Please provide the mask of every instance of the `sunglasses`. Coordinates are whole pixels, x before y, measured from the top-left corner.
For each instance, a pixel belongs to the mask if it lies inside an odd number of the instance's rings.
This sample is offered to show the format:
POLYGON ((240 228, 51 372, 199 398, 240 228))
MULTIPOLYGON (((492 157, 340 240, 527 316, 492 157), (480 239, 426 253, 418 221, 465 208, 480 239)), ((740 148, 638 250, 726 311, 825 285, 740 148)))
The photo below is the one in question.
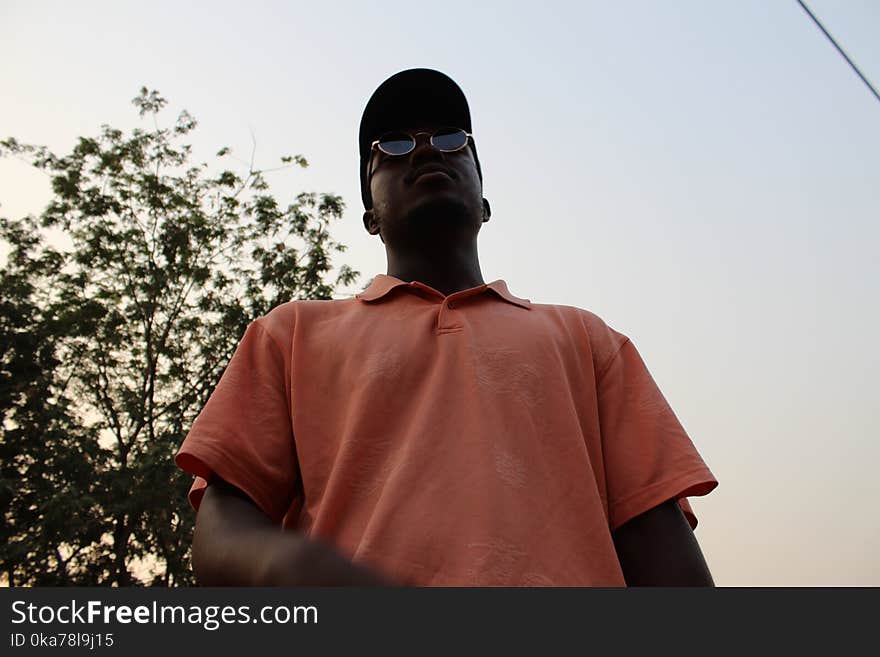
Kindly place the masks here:
POLYGON ((432 147, 441 152, 448 153, 459 151, 466 147, 473 135, 460 128, 446 127, 429 132, 420 132, 413 134, 403 131, 394 131, 386 133, 371 143, 371 153, 366 180, 367 189, 369 189, 373 167, 373 160, 372 153, 377 149, 384 154, 393 157, 405 155, 413 151, 417 144, 417 137, 424 134, 429 135, 429 142, 432 147))
POLYGON ((398 156, 408 154, 416 148, 416 138, 420 135, 425 134, 429 135, 429 143, 436 149, 442 152, 454 152, 462 149, 468 144, 468 140, 472 135, 459 128, 446 127, 438 129, 432 132, 420 132, 413 135, 403 131, 387 132, 371 143, 371 151, 376 148, 385 154, 391 156, 398 156))

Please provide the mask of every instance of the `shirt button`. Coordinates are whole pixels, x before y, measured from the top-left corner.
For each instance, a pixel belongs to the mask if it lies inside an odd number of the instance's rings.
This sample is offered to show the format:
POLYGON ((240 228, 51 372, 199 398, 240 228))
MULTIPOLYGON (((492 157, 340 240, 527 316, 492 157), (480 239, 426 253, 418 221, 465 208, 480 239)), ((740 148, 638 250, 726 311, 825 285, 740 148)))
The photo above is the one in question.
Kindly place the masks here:
POLYGON ((453 302, 449 302, 448 304, 448 308, 450 309, 454 309, 455 307, 453 302))

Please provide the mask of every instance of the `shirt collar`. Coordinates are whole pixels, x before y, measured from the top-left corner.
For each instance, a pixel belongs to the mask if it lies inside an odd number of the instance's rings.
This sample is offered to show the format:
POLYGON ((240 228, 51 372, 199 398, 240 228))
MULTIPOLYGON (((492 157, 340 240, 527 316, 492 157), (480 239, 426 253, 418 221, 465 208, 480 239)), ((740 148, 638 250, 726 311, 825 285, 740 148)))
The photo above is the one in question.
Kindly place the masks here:
MULTIPOLYGON (((356 295, 357 299, 367 302, 379 301, 395 288, 403 286, 431 290, 439 294, 439 292, 428 286, 418 282, 408 283, 395 277, 379 273, 372 281, 366 290, 356 295)), ((473 288, 470 292, 474 294, 490 290, 507 302, 525 309, 530 310, 532 305, 528 299, 519 298, 511 294, 505 281, 499 279, 491 283, 473 288)))

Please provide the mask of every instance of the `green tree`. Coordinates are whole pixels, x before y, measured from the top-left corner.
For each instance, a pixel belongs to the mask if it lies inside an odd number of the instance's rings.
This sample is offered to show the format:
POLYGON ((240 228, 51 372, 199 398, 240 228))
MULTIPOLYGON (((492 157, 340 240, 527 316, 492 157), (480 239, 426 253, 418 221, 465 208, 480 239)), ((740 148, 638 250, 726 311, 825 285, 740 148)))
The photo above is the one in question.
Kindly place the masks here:
POLYGON ((7 583, 36 582, 44 584, 64 584, 66 570, 76 568, 82 550, 100 538, 100 520, 94 513, 94 504, 87 501, 97 493, 92 475, 101 456, 94 431, 76 422, 70 410, 72 406, 62 379, 54 342, 60 326, 48 310, 46 288, 40 289, 35 283, 53 278, 62 259, 49 248, 38 258, 39 240, 36 223, 30 218, 12 224, 0 218, 0 232, 13 247, 6 265, 0 272, 0 413, 0 503, 6 516, 0 531, 2 550, 0 572, 7 583))
MULTIPOLYGON (((166 100, 145 87, 133 101, 142 118, 151 119, 151 129, 136 129, 127 134, 105 125, 98 137, 83 137, 66 157, 10 138, 0 142, 0 155, 25 157, 51 177, 53 197, 37 222, 31 218, 0 221, 0 238, 10 245, 9 259, 0 272, 4 294, 0 303, 0 456, 0 498, 5 510, 0 572, 11 585, 61 584, 178 585, 193 582, 188 555, 194 516, 185 499, 191 480, 173 466, 173 456, 218 381, 248 323, 290 298, 328 299, 341 287, 354 283, 359 274, 344 264, 334 274, 330 256, 345 249, 330 236, 330 223, 342 216, 342 198, 329 194, 302 193, 284 207, 272 195, 264 172, 251 165, 244 171, 190 164, 191 146, 184 143, 197 124, 185 110, 171 127, 160 127, 158 118, 166 100), (63 229, 73 247, 54 249, 43 240, 42 228, 63 229)), ((280 169, 308 166, 300 155, 282 158, 280 169)))

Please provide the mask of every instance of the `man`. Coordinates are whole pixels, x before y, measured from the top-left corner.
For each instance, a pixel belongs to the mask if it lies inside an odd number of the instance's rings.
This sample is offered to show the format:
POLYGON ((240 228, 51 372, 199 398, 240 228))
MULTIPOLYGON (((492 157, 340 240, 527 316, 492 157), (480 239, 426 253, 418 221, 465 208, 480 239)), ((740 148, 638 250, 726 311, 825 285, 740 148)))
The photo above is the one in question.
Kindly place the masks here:
POLYGON ((503 281, 484 283, 478 259, 477 235, 490 217, 466 99, 454 81, 436 71, 416 68, 393 75, 372 94, 360 125, 360 168, 365 228, 384 243, 389 269, 353 300, 287 302, 252 324, 177 456, 177 465, 198 477, 190 496, 198 511, 192 564, 204 584, 297 585, 574 585, 578 586, 713 585, 692 529, 697 522, 685 497, 709 493, 717 484, 655 384, 631 342, 587 310, 536 304, 512 295, 503 281))

